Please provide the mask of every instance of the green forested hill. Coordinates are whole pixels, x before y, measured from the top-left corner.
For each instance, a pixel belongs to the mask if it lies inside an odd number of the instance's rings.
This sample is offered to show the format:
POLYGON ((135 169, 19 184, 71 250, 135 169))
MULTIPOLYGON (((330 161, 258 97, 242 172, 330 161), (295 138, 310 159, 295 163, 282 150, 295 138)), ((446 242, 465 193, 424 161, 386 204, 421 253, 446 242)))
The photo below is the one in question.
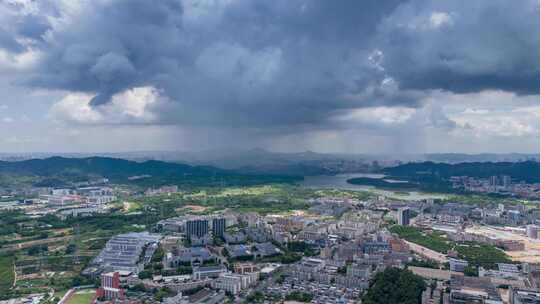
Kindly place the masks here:
POLYGON ((446 179, 452 176, 467 176, 479 178, 486 178, 496 175, 509 175, 516 181, 523 181, 531 183, 540 182, 540 163, 533 161, 526 161, 524 162, 478 162, 451 164, 430 162, 410 163, 394 167, 384 168, 384 173, 393 176, 408 179, 406 180, 439 179, 446 179))
POLYGON ((107 178, 114 183, 128 183, 156 185, 165 184, 187 184, 200 185, 225 184, 252 184, 272 182, 288 182, 300 179, 299 177, 257 174, 258 175, 242 174, 232 171, 206 166, 192 166, 184 164, 155 161, 138 162, 121 159, 102 157, 76 158, 53 157, 44 159, 36 159, 14 162, 0 161, 0 184, 7 184, 11 182, 28 183, 45 186, 54 186, 65 183, 84 181, 96 178, 107 178), (128 179, 135 176, 145 176, 145 178, 135 179, 128 179))

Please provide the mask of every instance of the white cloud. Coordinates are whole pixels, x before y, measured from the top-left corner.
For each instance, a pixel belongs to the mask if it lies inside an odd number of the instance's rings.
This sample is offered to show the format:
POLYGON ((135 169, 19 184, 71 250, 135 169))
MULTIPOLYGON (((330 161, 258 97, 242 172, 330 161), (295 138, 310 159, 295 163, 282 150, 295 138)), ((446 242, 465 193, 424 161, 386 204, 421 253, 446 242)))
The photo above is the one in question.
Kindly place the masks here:
POLYGON ((114 95, 110 104, 105 105, 105 112, 112 113, 117 113, 122 116, 129 117, 140 120, 149 121, 153 120, 155 117, 153 113, 148 109, 159 100, 159 93, 154 87, 137 87, 118 94, 114 95))
POLYGON ((61 100, 53 105, 50 111, 50 113, 55 119, 84 123, 100 122, 103 118, 101 114, 90 106, 89 104, 93 96, 88 94, 80 93, 70 93, 61 100))
POLYGON ((155 115, 150 108, 164 98, 160 97, 158 90, 152 87, 147 86, 130 89, 113 96, 111 103, 97 107, 90 107, 90 101, 94 96, 89 94, 77 93, 71 93, 67 95, 61 100, 53 105, 50 110, 50 116, 56 120, 63 121, 68 121, 87 124, 97 123, 114 124, 149 123, 155 119, 155 115))
POLYGON ((353 110, 348 113, 343 115, 336 118, 337 121, 354 123, 355 122, 375 124, 397 124, 405 122, 411 118, 416 111, 414 108, 400 107, 374 107, 370 108, 364 108, 353 110))
POLYGON ((0 49, 0 71, 22 71, 27 70, 31 68, 36 64, 42 54, 38 51, 34 50, 29 50, 25 52, 18 54, 12 54, 6 51, 7 50, 0 49))
POLYGON ((467 108, 463 111, 463 114, 488 114, 489 112, 489 110, 485 109, 467 108))
POLYGON ((5 123, 10 123, 14 122, 14 119, 10 117, 4 117, 3 119, 2 117, 2 122, 5 123))
POLYGON ((540 135, 540 123, 538 119, 540 116, 540 107, 535 106, 533 107, 525 107, 519 108, 509 111, 497 111, 477 110, 467 109, 463 112, 451 115, 451 119, 457 123, 462 128, 471 131, 475 137, 519 137, 536 135, 540 135))
POLYGON ((480 137, 490 136, 499 137, 519 137, 523 136, 538 135, 538 125, 533 125, 530 121, 508 116, 501 116, 497 117, 477 117, 474 119, 470 119, 467 117, 454 118, 454 121, 462 128, 471 130, 475 136, 480 137))
POLYGON ((443 26, 449 26, 453 25, 453 19, 450 14, 449 14, 445 12, 433 12, 430 17, 429 21, 432 28, 439 28, 443 26))

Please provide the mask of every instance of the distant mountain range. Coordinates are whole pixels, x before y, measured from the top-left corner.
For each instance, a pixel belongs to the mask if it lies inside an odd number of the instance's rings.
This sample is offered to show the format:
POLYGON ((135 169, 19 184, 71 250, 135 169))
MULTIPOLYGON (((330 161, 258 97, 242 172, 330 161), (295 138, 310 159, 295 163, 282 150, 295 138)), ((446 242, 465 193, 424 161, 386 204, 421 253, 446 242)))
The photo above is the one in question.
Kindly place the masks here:
POLYGON ((495 175, 510 175, 514 181, 524 181, 530 183, 540 182, 540 163, 535 161, 525 161, 523 162, 476 162, 452 164, 430 162, 410 163, 394 167, 390 167, 383 169, 384 173, 394 177, 409 180, 434 180, 447 179, 453 176, 467 176, 479 178, 488 178, 495 175))
MULTIPOLYGON (((271 152, 261 149, 253 149, 251 150, 213 150, 197 152, 150 152, 102 153, 93 154, 77 153, 60 154, 59 156, 81 158, 96 156, 118 158, 139 161, 156 160, 170 162, 178 162, 196 166, 210 166, 247 174, 313 175, 358 172, 366 172, 370 170, 371 163, 365 156, 359 155, 337 154, 325 154, 308 151, 296 153, 287 153, 271 152)), ((33 154, 0 154, 0 160, 13 161, 27 160, 29 158, 44 158, 52 156, 46 153, 35 153, 33 154)))
POLYGON ((264 174, 297 175, 307 176, 312 175, 367 172, 379 171, 381 167, 392 167, 403 163, 431 161, 433 162, 453 164, 473 162, 521 162, 529 160, 540 160, 540 154, 522 154, 518 153, 504 154, 489 153, 479 154, 446 153, 440 154, 435 153, 429 154, 377 154, 320 153, 309 151, 291 153, 277 152, 257 148, 247 150, 239 149, 196 151, 192 152, 172 151, 149 151, 106 153, 30 153, 22 154, 0 153, 0 160, 13 161, 48 158, 52 156, 60 156, 70 158, 83 158, 96 157, 117 158, 141 162, 152 160, 186 164, 193 166, 210 166, 245 174, 264 174))
POLYGON ((300 180, 307 175, 378 171, 396 178, 418 183, 436 183, 446 180, 452 176, 466 176, 485 178, 495 175, 510 175, 515 181, 540 182, 540 163, 534 161, 512 162, 465 162, 456 164, 436 162, 415 162, 389 167, 382 168, 365 160, 352 158, 346 155, 340 159, 333 155, 322 155, 311 152, 291 154, 279 154, 261 150, 247 152, 241 161, 239 155, 221 157, 221 161, 228 160, 230 165, 234 170, 205 165, 191 165, 175 162, 168 162, 157 160, 136 161, 109 157, 99 157, 71 158, 58 156, 40 159, 33 159, 18 161, 0 161, 0 187, 35 186, 62 186, 106 177, 113 183, 147 186, 156 186, 169 184, 202 186, 221 185, 243 185, 269 183, 294 182, 300 180))
POLYGON ((483 153, 477 154, 455 153, 396 154, 388 153, 371 154, 353 153, 322 153, 310 151, 296 152, 274 152, 259 148, 253 149, 237 149, 190 151, 143 151, 79 153, 50 153, 46 152, 26 153, 0 153, 0 160, 7 160, 11 161, 41 158, 48 158, 54 156, 77 158, 83 158, 96 156, 127 159, 132 160, 157 160, 188 163, 189 164, 203 164, 216 163, 224 166, 241 167, 253 164, 253 161, 262 157, 266 159, 294 161, 319 160, 332 160, 339 159, 343 160, 382 161, 420 162, 427 161, 451 163, 474 162, 514 162, 540 159, 540 153, 483 153), (231 159, 235 162, 230 163, 231 159))
POLYGON ((300 180, 302 177, 266 174, 248 174, 207 166, 194 166, 183 164, 151 160, 142 162, 138 162, 122 159, 103 157, 73 158, 56 157, 18 161, 0 161, 0 185, 9 186, 13 184, 30 183, 37 186, 58 186, 100 178, 107 178, 114 183, 134 184, 155 186, 169 184, 185 184, 203 186, 208 185, 225 184, 229 185, 234 184, 252 184, 276 182, 289 182, 300 180))

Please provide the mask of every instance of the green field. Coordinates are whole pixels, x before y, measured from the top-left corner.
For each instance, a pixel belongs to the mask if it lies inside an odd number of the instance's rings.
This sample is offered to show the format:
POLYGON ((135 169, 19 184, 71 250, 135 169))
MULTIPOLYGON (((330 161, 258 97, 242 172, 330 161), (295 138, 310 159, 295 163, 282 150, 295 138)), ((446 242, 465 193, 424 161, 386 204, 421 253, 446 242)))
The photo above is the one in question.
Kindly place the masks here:
POLYGON ((496 263, 510 263, 512 262, 506 254, 501 250, 493 246, 484 244, 480 244, 472 242, 467 242, 458 244, 455 248, 461 258, 463 258, 473 265, 480 266, 492 269, 496 267, 496 263))
POLYGON ((399 235, 399 237, 411 242, 415 243, 433 250, 438 252, 445 253, 453 247, 451 243, 445 237, 443 233, 437 232, 433 232, 429 234, 421 230, 421 229, 409 226, 401 226, 395 225, 390 228, 390 231, 399 235))
POLYGON ((204 211, 198 214, 209 213, 226 209, 232 209, 239 212, 257 212, 262 214, 277 213, 286 213, 296 210, 307 210, 310 206, 306 200, 313 197, 332 196, 362 199, 366 199, 374 195, 366 192, 324 189, 323 190, 310 189, 298 186, 273 184, 261 186, 213 188, 207 187, 176 194, 145 197, 130 201, 131 204, 137 204, 141 210, 152 208, 158 210, 160 214, 171 216, 176 215, 182 215, 186 210, 178 211, 178 209, 188 205, 194 205, 204 207, 204 211))
POLYGON ((54 296, 59 298, 60 299, 66 294, 68 290, 64 290, 60 291, 56 291, 54 294, 54 296))
POLYGON ((8 290, 10 289, 12 285, 14 280, 13 265, 13 258, 10 256, 0 256, 0 294, 4 294, 8 290))
POLYGON ((492 245, 482 244, 475 242, 466 242, 458 243, 446 239, 444 234, 440 232, 435 232, 428 233, 419 228, 407 226, 399 226, 395 225, 390 228, 390 231, 399 235, 399 237, 411 242, 418 244, 441 253, 446 254, 448 250, 452 249, 457 251, 460 258, 468 261, 470 265, 479 266, 491 269, 495 268, 496 263, 511 263, 511 261, 507 255, 501 250, 492 245))
POLYGON ((74 296, 73 295, 67 303, 68 304, 90 304, 92 299, 95 294, 95 292, 84 292, 80 293, 76 293, 74 296))

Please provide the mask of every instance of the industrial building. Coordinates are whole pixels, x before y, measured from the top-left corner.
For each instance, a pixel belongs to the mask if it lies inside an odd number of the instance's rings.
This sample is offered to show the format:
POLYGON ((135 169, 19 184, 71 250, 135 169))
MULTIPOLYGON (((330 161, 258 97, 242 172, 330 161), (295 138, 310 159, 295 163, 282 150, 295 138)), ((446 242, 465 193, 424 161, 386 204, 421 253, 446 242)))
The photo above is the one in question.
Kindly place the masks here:
POLYGON ((153 253, 157 248, 161 236, 145 232, 133 233, 120 234, 113 237, 106 243, 105 247, 96 258, 95 257, 91 264, 99 268, 102 272, 109 271, 127 271, 137 273, 143 269, 145 264, 149 262, 153 253))

